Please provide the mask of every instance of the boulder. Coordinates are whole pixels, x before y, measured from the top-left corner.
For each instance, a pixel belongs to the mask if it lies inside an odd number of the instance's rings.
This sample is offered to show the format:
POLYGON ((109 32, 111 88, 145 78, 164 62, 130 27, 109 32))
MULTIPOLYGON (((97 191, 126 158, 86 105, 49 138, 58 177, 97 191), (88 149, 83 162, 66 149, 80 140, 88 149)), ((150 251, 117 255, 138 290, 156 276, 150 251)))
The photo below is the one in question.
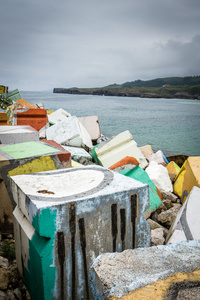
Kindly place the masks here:
POLYGON ((162 192, 167 192, 165 193, 171 192, 173 191, 173 187, 167 170, 165 167, 159 164, 154 161, 150 161, 149 165, 145 170, 158 189, 162 192))

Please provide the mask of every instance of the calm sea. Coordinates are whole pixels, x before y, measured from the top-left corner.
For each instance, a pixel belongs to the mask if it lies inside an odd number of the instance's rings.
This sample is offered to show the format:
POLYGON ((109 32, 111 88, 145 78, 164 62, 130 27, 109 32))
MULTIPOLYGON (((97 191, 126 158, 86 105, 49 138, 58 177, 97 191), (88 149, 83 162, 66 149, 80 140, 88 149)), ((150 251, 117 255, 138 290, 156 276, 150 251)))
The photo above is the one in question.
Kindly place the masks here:
POLYGON ((139 146, 150 144, 154 151, 161 149, 166 155, 175 154, 186 154, 192 156, 200 156, 200 101, 196 100, 178 99, 149 99, 143 98, 121 97, 83 95, 55 94, 52 92, 20 92, 22 97, 33 104, 39 103, 43 103, 46 109, 54 110, 61 108, 78 117, 83 116, 88 116, 97 115, 100 123, 101 133, 108 137, 116 135, 128 129, 139 146))

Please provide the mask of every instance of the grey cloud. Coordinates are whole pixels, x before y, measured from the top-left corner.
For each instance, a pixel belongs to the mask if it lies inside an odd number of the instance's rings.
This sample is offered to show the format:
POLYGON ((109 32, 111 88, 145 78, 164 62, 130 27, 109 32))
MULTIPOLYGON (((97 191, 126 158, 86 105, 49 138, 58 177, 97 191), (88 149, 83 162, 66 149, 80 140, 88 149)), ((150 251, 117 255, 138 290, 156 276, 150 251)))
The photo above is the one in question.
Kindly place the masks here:
POLYGON ((147 79, 164 76, 198 75, 200 37, 200 0, 170 0, 166 1, 154 0, 123 0, 95 1, 87 0, 83 1, 77 0, 46 0, 42 1, 6 0, 1 5, 1 10, 7 13, 1 15, 0 26, 1 44, 0 48, 1 62, 0 77, 5 80, 1 84, 9 84, 12 88, 29 89, 51 89, 56 86, 79 86, 86 87, 107 85, 114 82, 121 83, 129 80, 142 79, 147 79))

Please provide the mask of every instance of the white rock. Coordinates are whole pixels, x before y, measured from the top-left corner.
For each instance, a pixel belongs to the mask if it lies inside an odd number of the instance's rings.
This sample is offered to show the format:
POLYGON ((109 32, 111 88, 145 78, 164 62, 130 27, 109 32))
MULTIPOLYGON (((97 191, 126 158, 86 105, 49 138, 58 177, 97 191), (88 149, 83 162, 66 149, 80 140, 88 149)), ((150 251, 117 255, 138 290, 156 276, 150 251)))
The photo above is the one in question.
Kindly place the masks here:
POLYGON ((145 170, 158 189, 161 191, 159 192, 164 192, 168 193, 169 192, 173 192, 173 187, 167 170, 165 167, 159 164, 154 161, 150 162, 148 167, 145 170))

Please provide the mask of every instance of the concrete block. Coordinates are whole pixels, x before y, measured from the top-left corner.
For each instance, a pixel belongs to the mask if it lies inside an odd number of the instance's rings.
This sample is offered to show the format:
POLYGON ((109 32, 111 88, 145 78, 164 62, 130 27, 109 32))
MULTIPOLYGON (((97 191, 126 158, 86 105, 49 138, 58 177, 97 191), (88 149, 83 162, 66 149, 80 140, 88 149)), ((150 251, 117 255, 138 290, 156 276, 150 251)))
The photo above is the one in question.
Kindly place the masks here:
MULTIPOLYGON (((149 177, 146 171, 141 168, 137 165, 135 168, 121 171, 120 174, 130 177, 141 182, 145 184, 148 184, 149 188, 149 192, 150 206, 148 212, 149 212, 150 211, 151 213, 157 209, 162 203, 162 202, 157 192, 156 186, 155 185, 151 179, 149 177)), ((145 212, 145 216, 146 214, 147 212, 145 212)))
POLYGON ((162 166, 162 165, 155 162, 156 161, 151 161, 153 162, 150 162, 148 167, 145 170, 158 189, 161 191, 159 192, 173 192, 173 187, 167 170, 166 167, 162 166))
POLYGON ((157 152, 147 156, 146 158, 149 162, 153 161, 157 162, 157 163, 162 165, 165 166, 169 163, 161 150, 158 150, 157 152))
POLYGON ((0 144, 12 144, 24 142, 29 141, 39 141, 39 134, 37 130, 30 126, 26 125, 22 126, 22 125, 11 126, 7 125, 8 126, 1 126, 0 129, 0 144))
POLYGON ((12 193, 10 189, 10 176, 22 174, 34 173, 37 172, 50 170, 54 170, 62 168, 71 167, 71 157, 70 153, 65 150, 59 145, 52 141, 41 142, 33 141, 28 141, 30 142, 19 143, 8 145, 4 145, 0 146, 0 212, 0 226, 6 227, 7 221, 9 221, 9 230, 13 230, 12 221, 12 211, 15 204, 12 193))
POLYGON ((14 101, 18 103, 21 105, 21 106, 29 108, 37 108, 37 106, 33 104, 30 103, 24 99, 18 99, 14 101))
POLYGON ((85 117, 79 117, 78 119, 86 129, 90 135, 92 140, 92 141, 96 141, 101 137, 101 133, 99 121, 98 116, 89 116, 85 117))
POLYGON ((127 156, 129 156, 133 157, 137 159, 141 168, 145 168, 148 164, 141 151, 137 146, 137 143, 134 141, 132 136, 128 130, 119 134, 107 142, 101 144, 97 146, 92 149, 91 154, 95 160, 104 166, 104 167, 108 168, 122 159, 127 156))
POLYGON ((16 109, 14 112, 14 125, 29 125, 39 131, 42 128, 48 123, 47 113, 46 109, 32 108, 26 108, 24 109, 19 109, 21 110, 16 109))
POLYGON ((62 145, 62 147, 66 150, 71 153, 71 155, 72 159, 73 159, 78 162, 81 160, 85 160, 89 162, 92 162, 92 156, 84 149, 79 147, 75 147, 62 145))
POLYGON ((188 157, 188 158, 184 163, 179 173, 175 179, 174 186, 174 193, 178 195, 181 199, 181 201, 183 204, 194 185, 195 186, 200 187, 200 156, 195 156, 193 157, 188 157))
POLYGON ((91 294, 88 275, 90 267, 97 256, 102 253, 120 251, 131 248, 150 246, 150 229, 142 214, 149 206, 148 186, 100 166, 86 166, 84 167, 15 176, 11 178, 12 191, 17 206, 14 212, 15 220, 15 234, 17 258, 17 264, 33 299, 91 299, 91 294))
POLYGON ((0 126, 7 125, 7 113, 5 112, 0 112, 0 126))
POLYGON ((161 245, 148 248, 129 250, 124 251, 121 253, 109 253, 103 254, 96 259, 93 264, 90 273, 91 288, 93 292, 93 300, 103 300, 107 299, 112 300, 120 299, 127 300, 155 299, 156 300, 166 299, 170 300, 179 299, 199 299, 200 275, 200 240, 185 242, 167 246, 161 245), (185 297, 182 297, 184 291, 185 297))
POLYGON ((140 149, 143 154, 145 158, 150 155, 154 153, 152 149, 151 145, 144 145, 146 146, 141 146, 140 149))
POLYGON ((63 120, 67 117, 69 117, 72 115, 65 110, 61 108, 59 108, 59 109, 55 111, 48 115, 48 117, 49 123, 54 124, 55 124, 63 120))
POLYGON ((173 161, 170 161, 168 165, 166 167, 168 171, 171 181, 173 182, 177 176, 180 171, 180 167, 173 161))
POLYGON ((16 110, 20 110, 25 108, 26 107, 16 102, 14 102, 14 103, 6 108, 7 118, 7 125, 18 125, 14 123, 16 123, 16 120, 14 120, 14 114, 16 110))
POLYGON ((92 148, 92 143, 91 138, 89 134, 83 126, 74 115, 70 117, 68 117, 47 129, 46 132, 47 139, 56 141, 59 144, 73 146, 78 147, 82 147, 88 150, 92 148))
POLYGON ((200 188, 194 186, 180 210, 176 218, 169 231, 168 235, 166 239, 167 244, 172 244, 177 243, 181 241, 191 240, 196 239, 200 239, 200 218, 199 220, 200 212, 200 188))
POLYGON ((124 170, 128 170, 133 169, 138 165, 139 165, 139 162, 133 157, 126 156, 125 158, 121 159, 121 160, 110 167, 108 168, 111 170, 113 170, 117 172, 120 172, 124 170))

